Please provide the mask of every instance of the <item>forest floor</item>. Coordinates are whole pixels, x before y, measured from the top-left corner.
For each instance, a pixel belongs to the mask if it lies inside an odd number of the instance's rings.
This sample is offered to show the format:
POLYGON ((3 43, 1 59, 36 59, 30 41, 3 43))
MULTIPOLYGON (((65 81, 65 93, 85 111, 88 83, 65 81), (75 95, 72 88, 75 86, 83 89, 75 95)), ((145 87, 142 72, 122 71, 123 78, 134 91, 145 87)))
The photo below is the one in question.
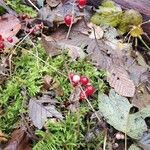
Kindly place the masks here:
POLYGON ((0 105, 0 149, 9 150, 109 150, 150 150, 150 45, 149 31, 143 30, 143 25, 150 24, 150 20, 144 20, 144 17, 137 10, 129 9, 125 10, 119 5, 112 1, 78 0, 25 0, 23 3, 22 0, 6 0, 0 2, 0 105))

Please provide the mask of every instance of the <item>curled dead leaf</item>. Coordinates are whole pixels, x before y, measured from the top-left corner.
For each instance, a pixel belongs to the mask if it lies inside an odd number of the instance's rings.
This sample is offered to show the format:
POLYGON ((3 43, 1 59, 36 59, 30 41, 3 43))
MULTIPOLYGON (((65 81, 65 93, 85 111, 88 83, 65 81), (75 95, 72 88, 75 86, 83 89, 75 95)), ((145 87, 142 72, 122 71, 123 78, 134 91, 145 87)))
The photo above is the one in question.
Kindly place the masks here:
POLYGON ((12 133, 11 138, 8 144, 4 149, 5 150, 31 150, 32 148, 30 146, 30 142, 31 140, 29 136, 25 130, 22 129, 18 129, 16 130, 12 133))

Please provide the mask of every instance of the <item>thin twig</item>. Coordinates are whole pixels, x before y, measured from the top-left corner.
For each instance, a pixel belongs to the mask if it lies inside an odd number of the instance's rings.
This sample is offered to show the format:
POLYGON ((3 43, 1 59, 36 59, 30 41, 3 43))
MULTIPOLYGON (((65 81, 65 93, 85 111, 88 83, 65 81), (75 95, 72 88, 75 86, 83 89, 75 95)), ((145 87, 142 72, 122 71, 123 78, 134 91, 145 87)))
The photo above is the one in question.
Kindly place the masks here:
POLYGON ((67 76, 61 72, 59 71, 54 67, 49 64, 41 58, 34 54, 30 51, 20 46, 17 47, 21 48, 23 48, 21 49, 26 51, 30 54, 34 56, 34 57, 38 59, 46 65, 48 66, 53 70, 59 74, 67 78, 67 76))
POLYGON ((107 136, 107 131, 106 129, 105 134, 103 146, 103 150, 106 150, 107 136))
POLYGON ((74 10, 75 2, 77 1, 74 0, 73 5, 72 13, 71 20, 72 18, 71 22, 71 26, 70 24, 66 37, 66 40, 68 40, 73 24, 74 18, 74 12, 75 14, 74 10))
POLYGON ((31 0, 28 0, 29 3, 39 12, 40 11, 34 4, 31 0))

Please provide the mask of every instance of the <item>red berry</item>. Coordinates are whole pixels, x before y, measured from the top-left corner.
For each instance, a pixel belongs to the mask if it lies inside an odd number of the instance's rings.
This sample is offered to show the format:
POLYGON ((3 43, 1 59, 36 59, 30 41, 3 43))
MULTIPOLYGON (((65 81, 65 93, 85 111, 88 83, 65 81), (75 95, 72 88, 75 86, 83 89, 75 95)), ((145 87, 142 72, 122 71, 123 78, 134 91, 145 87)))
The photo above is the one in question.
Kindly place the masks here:
POLYGON ((8 37, 7 40, 10 44, 11 43, 13 42, 13 38, 12 37, 8 37))
POLYGON ((86 95, 87 96, 85 92, 83 90, 80 94, 80 100, 86 99, 86 95))
POLYGON ((3 42, 0 42, 0 49, 4 49, 4 47, 5 47, 3 42))
POLYGON ((92 85, 88 85, 85 90, 85 92, 87 96, 91 96, 95 91, 94 87, 92 85))
POLYGON ((86 77, 82 76, 80 79, 81 84, 83 85, 87 85, 89 83, 89 79, 86 77))
POLYGON ((87 2, 87 0, 77 0, 77 3, 80 8, 84 8, 86 6, 87 2))
POLYGON ((73 83, 79 83, 80 79, 80 76, 78 75, 73 75, 72 80, 73 83))
POLYGON ((67 15, 64 17, 64 21, 67 26, 69 26, 73 23, 73 19, 72 15, 67 15))

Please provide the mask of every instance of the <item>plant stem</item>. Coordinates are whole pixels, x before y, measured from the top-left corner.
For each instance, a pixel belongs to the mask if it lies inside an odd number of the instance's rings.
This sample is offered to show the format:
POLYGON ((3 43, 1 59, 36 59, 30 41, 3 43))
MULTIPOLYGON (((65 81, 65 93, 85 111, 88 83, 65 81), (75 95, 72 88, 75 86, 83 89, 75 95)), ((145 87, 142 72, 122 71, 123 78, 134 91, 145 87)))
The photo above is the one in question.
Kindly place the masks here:
POLYGON ((150 48, 145 42, 140 35, 139 38, 141 41, 150 52, 150 48))

